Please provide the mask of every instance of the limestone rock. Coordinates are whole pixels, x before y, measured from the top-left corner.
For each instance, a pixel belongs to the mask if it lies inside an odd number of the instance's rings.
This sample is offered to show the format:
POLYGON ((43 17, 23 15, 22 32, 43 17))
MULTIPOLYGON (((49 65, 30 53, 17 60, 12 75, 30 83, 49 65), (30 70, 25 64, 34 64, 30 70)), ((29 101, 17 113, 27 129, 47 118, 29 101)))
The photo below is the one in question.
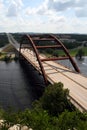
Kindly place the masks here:
POLYGON ((4 127, 4 120, 0 120, 0 129, 3 125, 4 127))
POLYGON ((20 130, 28 130, 30 129, 26 126, 24 126, 20 128, 22 129, 20 130))
POLYGON ((21 130, 34 130, 32 128, 28 128, 28 126, 23 126, 22 125, 21 130))
POLYGON ((20 124, 16 124, 18 125, 15 125, 9 128, 8 130, 22 130, 20 128, 20 124))
POLYGON ((22 126, 19 124, 17 124, 13 126, 8 129, 9 130, 34 130, 32 128, 28 128, 28 126, 22 126))

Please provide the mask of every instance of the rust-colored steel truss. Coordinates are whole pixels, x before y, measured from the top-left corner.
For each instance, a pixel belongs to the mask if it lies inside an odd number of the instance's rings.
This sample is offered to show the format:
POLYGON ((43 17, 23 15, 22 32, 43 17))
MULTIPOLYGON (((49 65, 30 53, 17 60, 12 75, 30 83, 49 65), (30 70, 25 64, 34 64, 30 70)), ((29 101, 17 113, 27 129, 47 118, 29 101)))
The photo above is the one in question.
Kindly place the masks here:
MULTIPOLYGON (((29 47, 30 48, 34 51, 36 57, 40 67, 45 83, 47 84, 47 78, 42 62, 48 61, 52 61, 59 60, 69 59, 72 64, 74 68, 77 72, 81 72, 80 71, 78 67, 73 59, 70 55, 67 49, 64 45, 55 35, 47 34, 40 34, 36 35, 32 34, 34 35, 30 35, 26 34, 28 35, 24 35, 22 38, 20 46, 20 52, 21 54, 21 50, 24 40, 27 39, 28 41, 29 47), (40 58, 38 49, 46 49, 48 48, 57 49, 61 49, 65 52, 66 56, 62 57, 46 58, 42 59, 40 58), (42 44, 39 42, 45 42, 43 43, 47 42, 46 44, 42 44), (47 44, 48 42, 52 44, 48 45, 47 44), (38 46, 37 43, 40 43, 38 46)), ((24 48, 28 48, 28 47, 24 47, 24 48)))

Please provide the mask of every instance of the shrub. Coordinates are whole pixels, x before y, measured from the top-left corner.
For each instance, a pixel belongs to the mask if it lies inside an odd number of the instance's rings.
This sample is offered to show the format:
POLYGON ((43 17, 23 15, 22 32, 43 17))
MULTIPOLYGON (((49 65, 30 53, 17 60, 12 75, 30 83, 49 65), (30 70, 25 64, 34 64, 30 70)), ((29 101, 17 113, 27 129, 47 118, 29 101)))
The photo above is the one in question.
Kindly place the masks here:
POLYGON ((40 100, 35 103, 35 107, 37 108, 41 108, 48 111, 48 113, 54 116, 56 116, 64 111, 64 110, 69 108, 69 104, 70 104, 69 100, 67 98, 69 94, 69 93, 68 89, 64 89, 63 86, 64 85, 60 82, 58 83, 53 84, 55 85, 50 85, 46 88, 44 93, 42 97, 41 96, 40 100))

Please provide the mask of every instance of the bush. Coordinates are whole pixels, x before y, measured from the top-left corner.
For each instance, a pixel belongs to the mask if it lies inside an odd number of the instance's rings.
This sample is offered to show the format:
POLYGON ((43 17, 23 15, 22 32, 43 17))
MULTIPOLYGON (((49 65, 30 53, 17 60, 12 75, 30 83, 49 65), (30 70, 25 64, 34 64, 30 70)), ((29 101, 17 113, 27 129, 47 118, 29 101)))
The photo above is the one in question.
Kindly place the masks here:
POLYGON ((87 128, 87 118, 86 114, 82 113, 81 113, 78 111, 68 112, 70 111, 66 111, 62 113, 59 117, 58 123, 59 125, 60 130, 70 130, 68 129, 73 130, 86 130, 87 128), (81 115, 82 116, 86 119, 85 120, 81 119, 81 115))
POLYGON ((8 62, 10 59, 10 57, 9 56, 5 56, 4 59, 4 61, 8 62))
POLYGON ((77 57, 80 61, 84 55, 84 51, 81 49, 79 49, 76 55, 76 59, 77 57))
POLYGON ((58 50, 55 50, 52 55, 58 57, 59 55, 58 50))
POLYGON ((69 94, 69 93, 68 89, 64 89, 63 86, 64 85, 60 82, 58 83, 53 84, 55 85, 50 85, 46 88, 44 93, 42 97, 41 96, 40 100, 35 103, 35 107, 37 108, 41 108, 48 111, 48 113, 54 116, 56 116, 64 111, 64 110, 69 108, 70 104, 69 100, 67 98, 69 94))

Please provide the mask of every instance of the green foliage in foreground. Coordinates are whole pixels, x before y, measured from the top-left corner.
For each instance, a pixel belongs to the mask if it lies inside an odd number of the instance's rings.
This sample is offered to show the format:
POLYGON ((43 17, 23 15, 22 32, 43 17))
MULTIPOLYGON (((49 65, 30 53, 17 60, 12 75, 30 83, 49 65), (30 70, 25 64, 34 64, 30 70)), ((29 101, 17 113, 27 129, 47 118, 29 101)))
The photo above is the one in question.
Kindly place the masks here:
POLYGON ((66 107, 69 101, 67 99, 68 91, 67 89, 63 89, 63 85, 62 83, 58 83, 58 84, 51 85, 47 88, 46 89, 43 95, 40 99, 40 100, 34 103, 34 108, 32 110, 28 109, 27 109, 24 111, 12 112, 11 110, 5 111, 1 109, 0 112, 0 119, 6 120, 5 121, 5 126, 3 126, 0 130, 7 130, 9 126, 11 126, 15 124, 27 125, 27 126, 32 128, 34 130, 87 130, 87 113, 80 113, 80 112, 75 110, 70 112, 70 108, 69 110, 67 109, 66 111, 66 107), (52 113, 53 111, 54 113, 54 114, 52 113), (56 110, 56 114, 55 112, 56 110))
POLYGON ((85 113, 83 113, 83 114, 77 111, 72 112, 66 111, 65 111, 57 117, 49 115, 47 111, 39 109, 40 110, 33 109, 35 110, 30 110, 28 109, 22 112, 12 113, 10 111, 8 112, 4 112, 2 118, 6 120, 5 124, 7 125, 0 130, 7 130, 10 123, 10 127, 11 126, 15 124, 19 124, 20 123, 22 125, 27 125, 27 126, 32 128, 34 130, 69 130, 67 129, 74 130, 87 130, 87 114, 85 113))
POLYGON ((44 93, 43 94, 43 95, 40 99, 40 100, 36 102, 35 106, 38 108, 42 108, 41 109, 47 110, 50 115, 55 116, 59 115, 61 113, 66 109, 69 110, 67 109, 71 109, 71 104, 69 100, 66 98, 69 96, 69 92, 68 89, 64 89, 63 86, 63 85, 60 81, 59 83, 55 83, 54 85, 50 85, 46 88, 44 93))

